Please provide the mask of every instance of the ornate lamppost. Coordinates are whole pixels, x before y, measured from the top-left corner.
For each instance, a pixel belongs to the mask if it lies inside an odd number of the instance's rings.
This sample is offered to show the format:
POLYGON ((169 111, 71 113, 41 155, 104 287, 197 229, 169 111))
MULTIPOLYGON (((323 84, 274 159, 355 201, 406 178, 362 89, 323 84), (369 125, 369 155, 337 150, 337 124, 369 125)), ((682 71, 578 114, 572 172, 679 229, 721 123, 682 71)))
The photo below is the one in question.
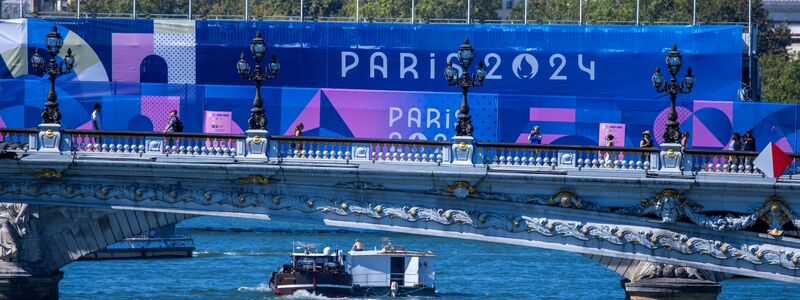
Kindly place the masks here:
MULTIPOLYGON (((484 63, 480 62, 474 74, 470 75, 468 70, 474 57, 474 50, 466 37, 464 42, 458 49, 457 54, 458 64, 461 70, 459 75, 452 61, 448 61, 448 65, 445 71, 445 76, 450 86, 457 86, 461 87, 462 93, 462 101, 458 112, 457 121, 455 128, 455 136, 453 137, 452 156, 452 164, 473 165, 472 159, 474 147, 473 144, 474 139, 472 135, 474 128, 471 121, 470 111, 467 98, 470 87, 475 87, 482 86, 486 75, 484 63)), ((450 160, 450 158, 445 158, 445 160, 450 160)))
POLYGON ((74 65, 74 58, 72 54, 71 48, 68 48, 67 53, 62 62, 56 62, 56 58, 63 44, 63 37, 58 33, 56 25, 54 25, 51 32, 46 35, 45 45, 50 56, 49 61, 45 62, 45 59, 40 55, 38 47, 31 59, 31 61, 34 70, 38 75, 49 74, 50 88, 45 105, 45 109, 41 115, 43 124, 60 124, 61 116, 55 90, 55 81, 58 76, 70 73, 74 65))
POLYGON ((466 38, 464 42, 459 48, 457 53, 458 63, 461 68, 461 75, 457 74, 457 70, 453 65, 452 61, 448 61, 448 65, 445 71, 445 76, 450 86, 460 86, 462 90, 462 102, 459 110, 457 123, 455 127, 456 136, 465 137, 472 137, 473 129, 467 97, 470 87, 477 87, 482 86, 486 75, 483 61, 481 61, 475 73, 471 77, 468 71, 474 57, 474 49, 466 38))
POLYGON ((671 103, 666 130, 663 136, 664 143, 675 144, 680 142, 681 136, 676 109, 676 98, 678 94, 687 94, 691 92, 695 82, 691 67, 689 67, 683 81, 679 83, 676 78, 682 64, 682 56, 675 44, 667 55, 665 59, 671 78, 668 82, 665 82, 659 67, 657 67, 655 72, 652 77, 652 83, 657 92, 669 94, 671 103))
POLYGON ((273 54, 271 62, 264 68, 260 65, 267 52, 267 46, 259 30, 250 43, 250 49, 256 63, 255 67, 252 71, 249 65, 245 59, 244 53, 242 53, 236 66, 239 74, 244 79, 254 81, 256 86, 256 93, 248 122, 250 130, 266 130, 267 126, 267 121, 263 107, 263 100, 260 89, 262 81, 275 79, 280 69, 280 64, 278 63, 276 55, 273 54))

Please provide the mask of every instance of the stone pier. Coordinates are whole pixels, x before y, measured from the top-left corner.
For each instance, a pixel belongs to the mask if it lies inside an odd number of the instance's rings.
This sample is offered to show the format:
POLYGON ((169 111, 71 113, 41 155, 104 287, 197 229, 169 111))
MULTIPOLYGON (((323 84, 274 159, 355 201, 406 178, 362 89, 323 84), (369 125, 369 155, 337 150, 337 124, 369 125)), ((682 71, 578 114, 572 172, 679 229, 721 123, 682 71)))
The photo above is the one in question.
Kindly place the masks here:
POLYGON ((28 274, 8 275, 4 274, 0 274, 0 300, 13 299, 39 300, 52 299, 59 299, 59 283, 63 276, 63 272, 57 271, 49 275, 44 275, 36 276, 28 274))

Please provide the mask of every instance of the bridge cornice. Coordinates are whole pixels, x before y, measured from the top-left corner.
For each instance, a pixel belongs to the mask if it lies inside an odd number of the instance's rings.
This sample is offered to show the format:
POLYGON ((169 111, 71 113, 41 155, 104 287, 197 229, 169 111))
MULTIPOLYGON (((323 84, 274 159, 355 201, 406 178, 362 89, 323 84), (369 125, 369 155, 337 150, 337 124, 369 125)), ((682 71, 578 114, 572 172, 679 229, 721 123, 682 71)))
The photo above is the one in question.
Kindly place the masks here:
POLYGON ((754 207, 760 206, 768 197, 778 196, 794 204, 795 193, 800 187, 800 181, 782 179, 778 182, 758 176, 738 176, 734 180, 706 175, 663 177, 651 176, 643 172, 617 170, 613 171, 565 174, 557 170, 539 171, 535 173, 474 167, 444 167, 397 163, 393 164, 378 164, 370 162, 329 163, 323 162, 286 162, 256 163, 252 162, 220 163, 194 162, 178 159, 149 160, 118 158, 113 160, 92 158, 72 158, 64 156, 56 160, 27 160, 1 162, 7 166, 0 171, 3 176, 29 176, 34 178, 35 173, 44 170, 53 170, 68 178, 91 181, 109 182, 133 177, 156 180, 160 177, 167 177, 183 183, 198 181, 208 185, 225 184, 250 175, 257 174, 273 181, 291 179, 291 185, 337 185, 347 178, 379 182, 386 186, 397 190, 414 191, 425 191, 458 181, 468 181, 484 193, 497 193, 511 195, 526 195, 521 186, 533 186, 537 189, 553 192, 565 188, 575 190, 584 198, 609 207, 627 206, 615 202, 650 197, 665 189, 677 190, 700 203, 708 210, 746 213, 754 207))

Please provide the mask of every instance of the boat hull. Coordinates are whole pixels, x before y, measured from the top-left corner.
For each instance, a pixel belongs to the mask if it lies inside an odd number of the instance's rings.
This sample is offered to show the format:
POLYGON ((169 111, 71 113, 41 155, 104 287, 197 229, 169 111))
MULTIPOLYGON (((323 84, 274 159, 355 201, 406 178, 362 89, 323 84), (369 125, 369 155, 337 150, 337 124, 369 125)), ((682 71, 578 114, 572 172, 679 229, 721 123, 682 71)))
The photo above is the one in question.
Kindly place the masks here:
POLYGON ((90 253, 80 258, 80 260, 99 260, 122 259, 141 259, 164 258, 191 258, 193 255, 194 248, 168 248, 154 249, 105 249, 90 253))
POLYGON ((283 273, 272 273, 270 280, 270 287, 277 296, 285 296, 294 295, 296 291, 303 290, 312 294, 322 295, 328 297, 349 297, 353 295, 352 276, 348 274, 338 273, 305 272, 283 273))
MULTIPOLYGON (((386 297, 391 296, 391 289, 388 287, 364 287, 356 286, 353 290, 353 296, 358 297, 386 297)), ((417 297, 432 297, 436 296, 435 289, 432 287, 400 287, 396 296, 401 297, 406 297, 410 296, 417 297)))

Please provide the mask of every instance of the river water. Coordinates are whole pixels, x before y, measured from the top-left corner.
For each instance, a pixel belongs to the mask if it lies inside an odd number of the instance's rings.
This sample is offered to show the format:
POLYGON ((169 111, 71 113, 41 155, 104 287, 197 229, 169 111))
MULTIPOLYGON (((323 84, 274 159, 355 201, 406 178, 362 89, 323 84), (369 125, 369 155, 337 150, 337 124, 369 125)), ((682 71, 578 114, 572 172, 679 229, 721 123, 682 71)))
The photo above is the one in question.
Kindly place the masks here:
MULTIPOLYGON (((624 291, 620 286, 621 276, 578 254, 500 244, 464 240, 335 228, 331 227, 240 219, 201 217, 185 221, 178 226, 178 232, 190 234, 194 237, 196 249, 195 257, 180 259, 97 261, 78 261, 63 267, 64 277, 60 285, 61 299, 273 299, 267 283, 269 274, 288 260, 294 241, 310 242, 336 249, 348 249, 356 238, 362 240, 367 248, 380 247, 382 238, 390 238, 394 244, 405 245, 408 250, 432 251, 436 254, 437 290, 440 299, 624 299, 624 291)), ((800 299, 800 285, 757 279, 734 279, 723 282, 723 291, 719 299, 800 299)), ((289 297, 300 299, 321 297, 306 296, 289 297)))

